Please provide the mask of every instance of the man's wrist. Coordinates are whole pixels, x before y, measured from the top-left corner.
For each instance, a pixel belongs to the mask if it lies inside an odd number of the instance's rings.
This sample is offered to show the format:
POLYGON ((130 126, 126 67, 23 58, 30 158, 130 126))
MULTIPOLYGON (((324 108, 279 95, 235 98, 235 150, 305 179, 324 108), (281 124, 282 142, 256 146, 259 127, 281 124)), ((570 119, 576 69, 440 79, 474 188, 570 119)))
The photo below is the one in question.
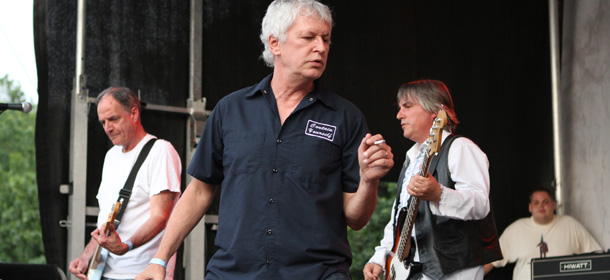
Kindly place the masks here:
POLYGON ((133 245, 131 241, 124 241, 123 243, 127 245, 128 247, 128 248, 127 252, 131 251, 133 249, 133 245))
POLYGON ((443 191, 445 187, 441 184, 439 184, 440 192, 438 198, 436 199, 436 203, 440 204, 440 203, 442 196, 443 191))
POLYGON ((163 260, 159 258, 154 258, 150 260, 149 264, 155 264, 163 266, 166 270, 167 266, 167 263, 163 260))

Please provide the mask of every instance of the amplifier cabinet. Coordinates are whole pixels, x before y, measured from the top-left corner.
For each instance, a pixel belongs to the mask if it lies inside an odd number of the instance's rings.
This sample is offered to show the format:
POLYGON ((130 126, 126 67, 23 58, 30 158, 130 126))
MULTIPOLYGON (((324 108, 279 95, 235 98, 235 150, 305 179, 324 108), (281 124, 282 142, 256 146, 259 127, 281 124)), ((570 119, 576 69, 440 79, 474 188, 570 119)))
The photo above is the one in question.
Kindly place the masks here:
POLYGON ((610 253, 591 253, 585 254, 531 259, 531 271, 532 279, 549 280, 555 279, 562 280, 606 280, 610 279, 610 253))

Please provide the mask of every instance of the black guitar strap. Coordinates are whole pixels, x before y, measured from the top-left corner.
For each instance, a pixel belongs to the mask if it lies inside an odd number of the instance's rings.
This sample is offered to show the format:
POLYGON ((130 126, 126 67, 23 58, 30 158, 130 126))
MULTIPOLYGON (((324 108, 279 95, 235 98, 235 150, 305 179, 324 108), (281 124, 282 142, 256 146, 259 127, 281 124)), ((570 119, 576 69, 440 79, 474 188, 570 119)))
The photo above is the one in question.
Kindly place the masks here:
POLYGON ((153 138, 148 141, 145 145, 140 152, 136 161, 123 187, 120 191, 118 201, 122 200, 120 209, 115 219, 115 220, 120 221, 117 223, 115 223, 115 228, 117 228, 128 203, 131 195, 134 182, 137 174, 143 162, 146 158, 157 138, 153 138))

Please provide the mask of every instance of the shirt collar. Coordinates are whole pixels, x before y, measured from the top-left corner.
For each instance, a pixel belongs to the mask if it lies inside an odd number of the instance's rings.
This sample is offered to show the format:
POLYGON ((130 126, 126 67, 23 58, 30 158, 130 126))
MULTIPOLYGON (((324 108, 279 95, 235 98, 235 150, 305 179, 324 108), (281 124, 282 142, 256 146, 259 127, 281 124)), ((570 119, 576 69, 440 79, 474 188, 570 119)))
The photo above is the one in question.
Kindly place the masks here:
POLYGON ((248 98, 254 97, 260 94, 265 93, 267 92, 269 87, 270 87, 270 83, 272 76, 272 74, 267 75, 263 80, 253 87, 251 91, 246 94, 245 97, 248 98))
MULTIPOLYGON (((336 108, 334 100, 330 96, 332 93, 325 88, 321 81, 318 79, 314 81, 314 90, 305 96, 306 99, 314 99, 311 101, 319 100, 325 105, 329 107, 334 110, 336 108)), ((252 88, 253 89, 244 96, 247 98, 251 98, 261 94, 269 92, 270 84, 273 74, 269 74, 259 83, 252 88)))

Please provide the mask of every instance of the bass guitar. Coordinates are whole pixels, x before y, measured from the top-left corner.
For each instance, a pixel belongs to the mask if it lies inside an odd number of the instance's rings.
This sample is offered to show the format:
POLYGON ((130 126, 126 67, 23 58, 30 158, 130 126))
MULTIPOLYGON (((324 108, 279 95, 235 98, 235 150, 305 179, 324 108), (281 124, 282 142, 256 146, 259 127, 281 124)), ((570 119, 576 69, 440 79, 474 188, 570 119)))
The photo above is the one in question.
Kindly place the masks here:
MULTIPOLYGON (((385 280, 401 280, 410 279, 417 273, 421 271, 421 264, 413 262, 413 253, 410 246, 412 242, 411 237, 413 227, 418 210, 420 201, 417 197, 410 196, 408 200, 407 206, 401 209, 398 215, 397 229, 395 233, 394 243, 392 251, 386 258, 386 266, 387 270, 385 280)), ((442 130, 447 121, 447 114, 442 108, 438 113, 430 130, 429 138, 423 144, 423 160, 419 175, 426 176, 428 172, 430 163, 433 157, 437 154, 440 149, 442 141, 442 130)))
MULTIPOLYGON (((100 280, 102 276, 105 266, 107 257, 109 252, 104 248, 99 245, 97 245, 95 252, 90 262, 89 267, 87 272, 87 276, 88 280, 100 280)), ((104 233, 107 235, 109 231, 109 226, 115 222, 116 215, 117 215, 120 209, 122 198, 121 201, 117 201, 113 206, 112 210, 109 214, 107 221, 104 227, 104 233)))

